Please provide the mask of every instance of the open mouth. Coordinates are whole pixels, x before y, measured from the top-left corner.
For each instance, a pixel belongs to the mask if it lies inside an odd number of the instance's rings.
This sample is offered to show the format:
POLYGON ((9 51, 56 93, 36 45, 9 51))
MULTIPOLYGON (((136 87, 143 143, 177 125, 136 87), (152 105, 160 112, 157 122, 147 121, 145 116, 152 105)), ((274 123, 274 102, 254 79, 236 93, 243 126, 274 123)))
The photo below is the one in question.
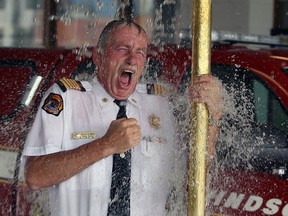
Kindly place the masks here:
POLYGON ((120 82, 123 86, 127 86, 126 87, 130 85, 133 75, 133 72, 129 70, 125 70, 121 73, 120 78, 120 82))

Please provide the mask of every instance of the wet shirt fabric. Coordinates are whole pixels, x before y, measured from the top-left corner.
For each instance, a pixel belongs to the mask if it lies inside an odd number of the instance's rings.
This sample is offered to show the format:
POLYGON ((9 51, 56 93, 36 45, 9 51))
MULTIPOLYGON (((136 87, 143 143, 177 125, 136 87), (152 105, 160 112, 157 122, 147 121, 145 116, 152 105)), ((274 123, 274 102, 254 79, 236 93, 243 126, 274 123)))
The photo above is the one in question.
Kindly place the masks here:
MULTIPOLYGON (((166 97, 154 95, 148 95, 144 86, 139 84, 133 94, 128 98, 127 111, 127 117, 136 118, 141 128, 142 137, 141 144, 132 149, 131 182, 131 215, 143 216, 150 215, 165 215, 167 211, 167 204, 172 190, 173 170, 175 159, 176 144, 173 140, 174 131, 169 109, 169 105, 166 97)), ((76 148, 93 140, 104 136, 107 131, 111 121, 115 119, 119 108, 113 101, 96 79, 89 82, 83 80, 82 84, 86 91, 68 90, 63 92, 56 83, 48 90, 37 113, 34 123, 26 141, 23 157, 44 155, 76 148), (44 101, 52 94, 57 102, 57 110, 51 110, 49 103, 44 101)), ((89 215, 106 216, 110 197, 110 193, 113 157, 112 155, 95 163, 78 174, 59 184, 49 188, 49 196, 52 216, 70 216, 89 215)))

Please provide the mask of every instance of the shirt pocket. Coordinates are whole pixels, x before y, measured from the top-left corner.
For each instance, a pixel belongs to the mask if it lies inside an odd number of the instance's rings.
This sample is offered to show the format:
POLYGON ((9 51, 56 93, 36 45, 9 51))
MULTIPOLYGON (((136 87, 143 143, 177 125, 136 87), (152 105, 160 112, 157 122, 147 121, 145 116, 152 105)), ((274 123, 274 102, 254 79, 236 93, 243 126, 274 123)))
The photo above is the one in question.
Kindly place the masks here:
POLYGON ((66 185, 69 190, 81 190, 100 189, 105 186, 106 178, 105 180, 106 174, 106 160, 102 159, 79 173, 72 177, 66 181, 66 185))
POLYGON ((142 163, 141 180, 144 190, 149 190, 153 191, 156 190, 156 191, 160 190, 160 191, 166 187, 166 177, 169 172, 171 172, 169 159, 166 157, 167 151, 167 143, 160 143, 160 140, 157 141, 157 138, 147 141, 149 140, 142 140, 141 145, 142 163))

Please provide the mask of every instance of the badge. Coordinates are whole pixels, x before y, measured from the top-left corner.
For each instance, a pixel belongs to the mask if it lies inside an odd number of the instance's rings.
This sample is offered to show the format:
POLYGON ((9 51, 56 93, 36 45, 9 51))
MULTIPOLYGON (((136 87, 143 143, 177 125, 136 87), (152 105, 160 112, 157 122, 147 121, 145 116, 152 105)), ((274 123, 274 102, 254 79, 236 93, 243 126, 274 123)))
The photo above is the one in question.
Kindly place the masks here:
POLYGON ((151 127, 157 130, 158 129, 160 128, 160 118, 153 114, 149 116, 149 122, 151 127))
POLYGON ((72 135, 72 139, 76 140, 83 139, 95 139, 96 137, 96 133, 94 132, 73 132, 72 135))
POLYGON ((62 96, 58 94, 50 93, 48 97, 46 98, 42 107, 42 109, 46 111, 48 113, 57 116, 60 114, 63 109, 63 101, 62 96))

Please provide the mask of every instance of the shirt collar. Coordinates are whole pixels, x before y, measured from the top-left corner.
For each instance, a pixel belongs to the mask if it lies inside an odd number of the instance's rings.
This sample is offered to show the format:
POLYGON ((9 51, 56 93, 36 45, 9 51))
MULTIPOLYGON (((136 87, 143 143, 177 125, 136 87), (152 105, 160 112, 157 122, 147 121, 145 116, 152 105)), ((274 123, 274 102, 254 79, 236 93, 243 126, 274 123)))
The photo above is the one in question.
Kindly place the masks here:
MULTIPOLYGON (((110 96, 99 82, 96 76, 95 76, 93 80, 93 85, 92 90, 95 94, 98 102, 99 102, 101 109, 103 109, 107 106, 112 106, 109 104, 113 103, 114 99, 114 98, 110 96)), ((139 92, 136 90, 129 96, 128 101, 129 103, 137 107, 141 108, 141 106, 140 102, 141 98, 139 92)))

